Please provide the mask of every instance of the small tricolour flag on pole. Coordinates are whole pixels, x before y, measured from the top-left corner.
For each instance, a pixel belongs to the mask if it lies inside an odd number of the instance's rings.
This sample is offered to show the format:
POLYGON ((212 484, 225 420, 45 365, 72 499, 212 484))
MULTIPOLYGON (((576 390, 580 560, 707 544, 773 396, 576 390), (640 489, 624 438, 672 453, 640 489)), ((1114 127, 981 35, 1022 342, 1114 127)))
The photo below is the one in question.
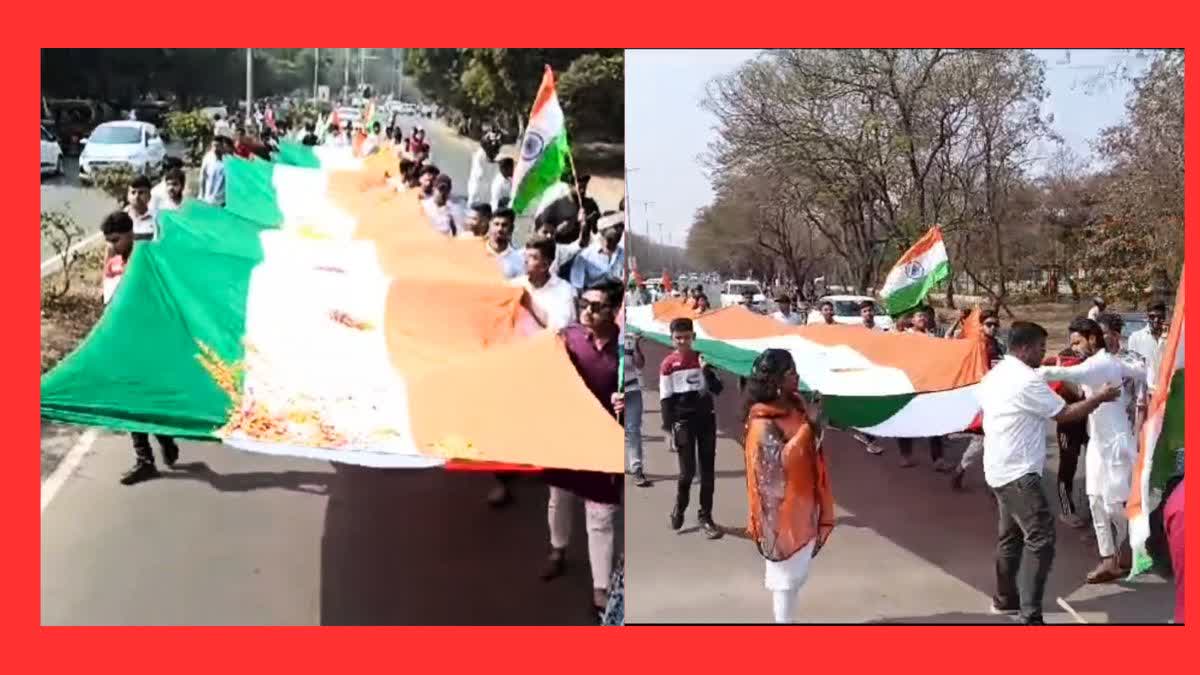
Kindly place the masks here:
POLYGON ((553 72, 548 65, 531 111, 529 122, 520 146, 520 154, 513 175, 514 196, 511 207, 519 214, 523 214, 539 202, 540 197, 550 188, 559 182, 568 161, 569 150, 563 112, 557 97, 553 72))
POLYGON ((1151 535, 1150 515, 1161 503, 1164 489, 1177 470, 1178 458, 1184 447, 1184 421, 1185 417, 1184 394, 1184 332, 1185 314, 1183 277, 1181 273, 1171 327, 1162 350, 1158 372, 1152 375, 1157 385, 1150 403, 1146 419, 1141 429, 1138 456, 1134 465, 1132 488, 1127 506, 1131 542, 1134 558, 1131 577, 1151 570, 1154 561, 1147 548, 1147 541, 1151 535))
POLYGON ((909 249, 897 262, 887 276, 880 295, 887 312, 893 316, 902 314, 920 305, 934 286, 949 275, 950 267, 947 253, 939 226, 934 226, 909 249))

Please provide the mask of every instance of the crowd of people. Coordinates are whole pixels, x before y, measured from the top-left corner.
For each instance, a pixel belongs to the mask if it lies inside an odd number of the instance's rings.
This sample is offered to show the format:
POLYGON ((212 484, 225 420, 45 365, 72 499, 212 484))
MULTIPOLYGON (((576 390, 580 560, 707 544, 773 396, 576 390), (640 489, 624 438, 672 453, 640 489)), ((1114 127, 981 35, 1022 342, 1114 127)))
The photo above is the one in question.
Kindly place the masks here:
MULTIPOLYGON (((500 156, 500 137, 487 133, 472 158, 464 209, 455 198, 454 179, 431 162, 431 140, 419 125, 406 137, 398 124, 367 129, 360 124, 330 125, 320 136, 313 120, 292 133, 284 126, 236 125, 217 115, 210 149, 201 162, 196 199, 215 206, 224 206, 226 193, 225 161, 229 155, 270 159, 280 139, 289 137, 307 145, 330 145, 360 157, 389 147, 399 158, 396 176, 389 182, 395 190, 417 194, 431 229, 446 236, 476 239, 497 260, 498 277, 524 290, 522 306, 541 327, 559 333, 582 381, 605 410, 616 418, 624 411, 625 393, 619 371, 621 336, 617 319, 624 300, 624 201, 617 210, 602 211, 587 192, 589 176, 574 177, 569 171, 537 204, 531 235, 519 243, 514 234, 518 216, 512 208, 514 158, 500 156)), ((539 474, 548 487, 547 514, 549 553, 540 575, 547 582, 565 573, 574 515, 581 503, 584 510, 593 591, 589 600, 604 623, 621 624, 623 565, 615 526, 624 494, 620 475, 546 469, 539 474)), ((101 228, 110 248, 104 272, 104 301, 110 301, 136 244, 157 238, 160 213, 181 208, 186 188, 182 162, 169 157, 161 183, 154 187, 146 176, 137 176, 129 185, 126 207, 107 216, 101 228)), ((148 434, 133 433, 135 465, 121 477, 121 484, 132 485, 159 476, 148 434)), ((509 486, 521 474, 500 472, 487 503, 501 509, 514 499, 509 486)), ((158 435, 163 462, 172 468, 180 455, 175 439, 158 435)))
MULTIPOLYGON (((1047 331, 1035 323, 1014 321, 1003 344, 1000 315, 993 309, 962 309, 946 329, 940 328, 934 308, 924 304, 896 318, 893 329, 877 323, 875 301, 861 302, 858 329, 898 331, 942 340, 977 336, 985 345, 988 372, 978 387, 982 422, 956 435, 968 441, 959 462, 948 459, 944 437, 925 438, 933 470, 950 474, 950 487, 963 491, 969 469, 982 465, 985 480, 999 507, 999 537, 996 554, 996 592, 991 612, 1012 615, 1024 623, 1042 623, 1042 598, 1055 547, 1055 520, 1042 487, 1048 422, 1055 422, 1059 462, 1056 483, 1060 523, 1072 528, 1088 528, 1080 505, 1087 503, 1099 563, 1082 581, 1091 584, 1111 583, 1127 577, 1132 561, 1124 506, 1129 496, 1138 435, 1166 343, 1167 309, 1163 301, 1149 304, 1146 326, 1123 339, 1124 320, 1097 298, 1088 314, 1071 321, 1068 341, 1054 357, 1045 357, 1047 331), (1081 458, 1084 465, 1083 500, 1076 497, 1076 476, 1081 458)), ((765 586, 773 595, 776 621, 792 621, 794 595, 807 576, 808 564, 833 530, 833 503, 821 449, 820 395, 801 396, 789 352, 771 349, 762 352, 740 388, 745 399, 742 417, 751 536, 767 563, 765 586)), ((693 320, 682 318, 669 324, 673 349, 660 363, 659 393, 670 452, 678 453, 679 475, 670 526, 679 529, 694 475, 699 471, 701 531, 716 539, 721 530, 712 520, 715 431, 713 396, 721 394, 720 381, 693 348, 693 320)), ((635 485, 646 487, 640 438, 642 421, 626 418, 627 469, 635 485)), ((777 295, 772 319, 790 327, 809 323, 806 314, 794 311, 791 298, 777 295)), ((702 286, 677 292, 701 315, 711 308, 702 286)), ((915 467, 914 438, 896 438, 901 468, 915 467)), ((1162 503, 1165 508, 1182 502, 1182 461, 1162 503)), ((885 453, 879 438, 848 429, 872 456, 885 453)), ((825 299, 818 304, 820 324, 836 325, 833 303, 825 299)), ((646 363, 639 340, 626 347, 631 364, 639 369, 646 363)), ((1175 546, 1176 588, 1183 589, 1181 545, 1175 546)), ((638 303, 650 301, 644 285, 636 285, 632 294, 638 303)), ((1166 534, 1180 538, 1181 517, 1166 534)), ((1182 589, 1175 609, 1182 621, 1182 589)))

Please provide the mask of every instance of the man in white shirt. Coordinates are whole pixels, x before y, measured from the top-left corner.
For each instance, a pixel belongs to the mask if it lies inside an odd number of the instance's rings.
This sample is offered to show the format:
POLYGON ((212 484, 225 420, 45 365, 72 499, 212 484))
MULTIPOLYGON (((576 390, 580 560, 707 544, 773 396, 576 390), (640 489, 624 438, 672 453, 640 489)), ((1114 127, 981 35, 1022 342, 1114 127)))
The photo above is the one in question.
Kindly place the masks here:
POLYGON ((1154 302, 1148 309, 1148 325, 1132 334, 1128 340, 1128 349, 1142 357, 1147 367, 1147 383, 1149 391, 1153 393, 1156 389, 1156 379, 1162 351, 1166 340, 1165 322, 1166 318, 1166 305, 1162 302, 1154 302))
POLYGON ((820 325, 833 325, 836 323, 834 317, 834 309, 832 301, 828 300, 822 300, 819 305, 819 311, 821 315, 821 320, 820 325))
POLYGON ((135 241, 151 240, 156 238, 157 230, 155 215, 150 209, 150 201, 151 183, 145 175, 138 175, 131 182, 128 189, 126 211, 133 222, 133 237, 135 241))
POLYGON ((555 254, 555 243, 551 240, 540 237, 535 237, 526 243, 524 254, 525 274, 512 278, 510 284, 525 288, 528 292, 526 306, 542 326, 556 332, 574 321, 576 312, 576 295, 569 283, 551 274, 549 270, 555 254))
POLYGON ((1095 297, 1093 300, 1093 305, 1088 311, 1087 318, 1094 321, 1097 320, 1100 314, 1106 311, 1106 303, 1101 297, 1095 297))
POLYGON ((1019 614, 1022 624, 1043 624, 1042 605, 1046 581, 1054 558, 1055 524, 1042 483, 1046 454, 1047 422, 1069 423, 1083 419, 1103 403, 1114 400, 1120 395, 1120 389, 1106 384, 1086 400, 1068 405, 1049 386, 1037 370, 1045 357, 1046 330, 1039 325, 1028 322, 1014 322, 1010 329, 1009 354, 985 375, 976 389, 976 395, 983 412, 985 480, 998 501, 999 533, 996 556, 997 590, 990 610, 997 614, 1019 614))
POLYGON ((1100 405, 1088 418, 1088 442, 1085 457, 1085 489, 1089 501, 1101 562, 1087 577, 1087 583, 1107 583, 1123 577, 1122 565, 1117 559, 1117 549, 1124 541, 1129 526, 1124 509, 1131 487, 1132 468, 1136 455, 1137 445, 1128 411, 1132 402, 1124 383, 1145 381, 1145 367, 1141 362, 1119 358, 1119 335, 1109 340, 1098 324, 1090 319, 1077 319, 1069 326, 1071 347, 1086 360, 1081 363, 1067 367, 1041 367, 1038 372, 1047 381, 1063 381, 1081 386, 1084 396, 1090 396, 1106 385, 1116 387, 1121 394, 1117 399, 1100 405))
MULTIPOLYGON (((863 322, 863 327, 869 330, 877 330, 879 328, 875 322, 875 307, 873 302, 865 301, 860 306, 860 316, 863 322)), ((860 432, 855 434, 855 439, 862 443, 869 454, 876 455, 883 454, 884 448, 878 443, 878 439, 872 435, 860 432)))
POLYGON ((478 203, 470 207, 466 213, 463 229, 457 234, 461 238, 481 239, 486 237, 487 235, 493 211, 488 204, 478 203))
MULTIPOLYGON (((467 199, 469 204, 487 201, 492 183, 499 172, 496 160, 500 147, 498 140, 489 133, 482 139, 480 147, 473 153, 469 173, 467 189, 467 199)), ((499 207, 492 205, 493 211, 499 207)))
POLYGON ((793 311, 791 298, 786 295, 781 295, 776 299, 776 303, 779 309, 770 316, 776 320, 786 325, 793 326, 803 325, 804 322, 802 317, 793 311))
POLYGON ((490 205, 493 211, 503 208, 507 208, 511 203, 512 193, 512 178, 514 170, 514 161, 511 157, 500 158, 498 165, 499 172, 492 181, 490 192, 490 205))
POLYGON ((642 427, 643 407, 642 370, 645 365, 645 357, 641 348, 642 337, 625 333, 622 340, 624 347, 624 381, 623 385, 624 399, 624 416, 626 468, 632 475, 635 485, 639 487, 648 487, 653 484, 646 478, 643 467, 642 427))
POLYGON ((525 256, 512 245, 512 236, 515 225, 515 213, 510 209, 501 209, 493 214, 489 227, 486 249, 489 253, 497 258, 505 279, 511 279, 521 276, 525 269, 525 256))
POLYGON ((439 174, 433 184, 433 195, 422 201, 423 207, 435 230, 448 236, 454 237, 462 230, 465 218, 460 207, 449 200, 452 189, 452 181, 449 175, 439 174))
POLYGON ((157 224, 159 216, 164 212, 177 210, 181 208, 184 195, 185 175, 181 168, 172 168, 165 173, 163 183, 166 189, 158 195, 151 192, 150 210, 157 224))
POLYGON ((228 138, 224 136, 218 136, 213 139, 211 151, 204 157, 200 170, 200 177, 201 181, 199 193, 200 199, 209 204, 220 206, 225 206, 225 171, 223 161, 224 156, 230 151, 231 144, 228 138))
POLYGON ((219 113, 214 116, 214 137, 232 137, 232 129, 228 121, 219 113))

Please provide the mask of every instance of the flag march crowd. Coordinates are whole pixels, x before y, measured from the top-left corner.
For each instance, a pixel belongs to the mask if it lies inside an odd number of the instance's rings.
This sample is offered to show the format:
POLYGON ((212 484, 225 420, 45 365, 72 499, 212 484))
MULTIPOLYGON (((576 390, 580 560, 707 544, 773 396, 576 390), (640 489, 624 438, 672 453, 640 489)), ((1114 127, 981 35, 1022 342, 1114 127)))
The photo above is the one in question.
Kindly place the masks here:
POLYGON ((372 99, 349 120, 332 113, 289 130, 269 108, 256 119, 215 118, 212 142, 200 165, 197 198, 186 198, 182 162, 167 160, 159 184, 140 174, 128 184, 127 206, 104 217, 100 227, 108 246, 103 275, 104 314, 86 341, 41 380, 42 419, 130 433, 132 467, 118 479, 129 491, 163 475, 151 439, 167 472, 181 459, 178 439, 213 439, 242 450, 390 469, 486 472, 495 488, 479 501, 501 510, 511 502, 513 481, 545 483, 544 535, 548 552, 539 575, 548 582, 565 573, 569 540, 586 536, 592 593, 585 600, 604 624, 622 624, 619 421, 624 406, 619 369, 620 320, 624 290, 623 203, 605 211, 587 194, 588 177, 576 175, 553 72, 547 67, 515 155, 502 157, 500 137, 490 132, 473 152, 467 186, 457 186, 435 163, 437 152, 423 127, 404 129, 372 99), (521 241, 513 234, 519 217, 533 218, 533 232, 521 241), (578 510, 583 509, 587 532, 571 532, 578 510), (511 402, 538 416, 522 422, 511 402))
POLYGON ((1181 280, 1170 315, 1164 302, 1150 301, 1147 325, 1124 338, 1122 317, 1097 298, 1091 312, 1070 322, 1067 344, 1048 344, 1048 330, 1035 322, 1015 320, 1003 332, 1000 312, 984 306, 962 309, 951 327, 941 329, 928 297, 948 276, 951 265, 939 228, 934 226, 898 259, 879 290, 879 300, 823 299, 812 314, 795 310, 787 288, 772 293, 773 315, 752 290, 715 308, 703 285, 677 287, 666 270, 660 279, 644 279, 631 256, 626 354, 626 468, 633 486, 652 487, 644 469, 642 393, 633 394, 644 369, 656 367, 662 429, 679 466, 671 512, 658 515, 664 526, 680 532, 689 508, 692 481, 699 482, 699 532, 714 541, 742 523, 714 523, 714 499, 741 499, 714 494, 714 456, 719 426, 714 401, 725 395, 718 370, 738 375, 739 418, 727 421, 738 433, 744 454, 748 521, 744 531, 765 561, 764 581, 776 623, 795 622, 797 598, 823 548, 835 539, 837 481, 854 481, 855 476, 829 475, 826 431, 845 430, 871 455, 884 455, 885 439, 895 438, 903 469, 919 465, 912 448, 917 440, 928 447, 931 469, 947 475, 947 490, 964 491, 969 471, 979 469, 995 503, 994 593, 988 611, 1028 625, 1042 623, 1047 581, 1057 550, 1077 544, 1056 534, 1056 520, 1070 530, 1089 531, 1096 564, 1081 582, 1107 585, 1153 571, 1175 577, 1174 621, 1183 622, 1183 289, 1181 280), (1054 491, 1043 488, 1048 430, 1058 443, 1059 463, 1054 491), (966 449, 957 461, 947 456, 945 440, 967 439, 966 449), (646 360, 647 341, 667 353, 657 365, 646 360))

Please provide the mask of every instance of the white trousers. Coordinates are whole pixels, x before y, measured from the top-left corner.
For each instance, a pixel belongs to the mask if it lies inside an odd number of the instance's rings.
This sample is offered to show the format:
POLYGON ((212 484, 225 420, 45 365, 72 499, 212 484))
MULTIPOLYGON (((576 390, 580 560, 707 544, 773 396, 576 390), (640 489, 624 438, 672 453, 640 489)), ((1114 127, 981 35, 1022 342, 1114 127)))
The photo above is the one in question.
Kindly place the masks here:
MULTIPOLYGON (((585 503, 585 521, 588 534, 588 549, 594 589, 607 590, 612 571, 615 543, 614 522, 617 505, 599 503, 584 499, 585 503)), ((573 518, 577 502, 581 501, 580 497, 564 489, 551 486, 547 511, 551 546, 556 549, 565 549, 570 541, 573 518)))
POLYGON ((1128 528, 1128 523, 1123 504, 1115 502, 1106 501, 1102 496, 1094 495, 1088 495, 1089 505, 1092 517, 1100 557, 1104 558, 1116 555, 1117 546, 1124 542, 1128 528))
POLYGON ((776 561, 765 560, 764 587, 772 593, 775 623, 792 623, 796 598, 800 589, 808 579, 815 543, 815 539, 784 561, 776 561))
POLYGON ((984 442, 984 437, 981 435, 972 435, 968 445, 961 458, 960 463, 960 468, 965 471, 971 468, 971 466, 977 463, 982 459, 984 442))

